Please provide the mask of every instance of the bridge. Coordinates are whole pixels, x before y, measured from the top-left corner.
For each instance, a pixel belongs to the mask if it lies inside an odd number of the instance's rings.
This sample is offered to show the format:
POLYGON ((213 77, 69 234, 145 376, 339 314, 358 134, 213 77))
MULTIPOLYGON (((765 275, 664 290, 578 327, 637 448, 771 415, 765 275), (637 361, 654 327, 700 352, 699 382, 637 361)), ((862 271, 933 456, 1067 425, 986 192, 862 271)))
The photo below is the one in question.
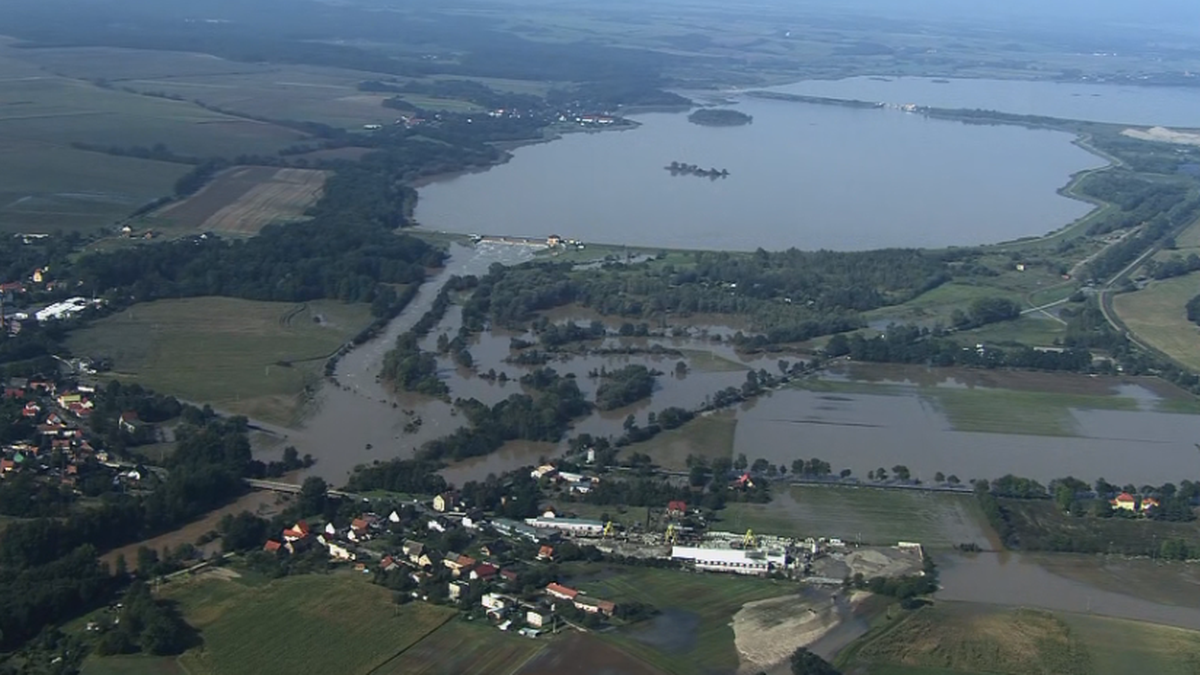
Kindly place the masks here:
MULTIPOLYGON (((291 494, 297 494, 301 492, 302 486, 296 484, 265 480, 245 478, 244 482, 251 488, 291 494)), ((326 494, 336 497, 358 500, 363 499, 360 495, 343 491, 329 489, 326 494)))

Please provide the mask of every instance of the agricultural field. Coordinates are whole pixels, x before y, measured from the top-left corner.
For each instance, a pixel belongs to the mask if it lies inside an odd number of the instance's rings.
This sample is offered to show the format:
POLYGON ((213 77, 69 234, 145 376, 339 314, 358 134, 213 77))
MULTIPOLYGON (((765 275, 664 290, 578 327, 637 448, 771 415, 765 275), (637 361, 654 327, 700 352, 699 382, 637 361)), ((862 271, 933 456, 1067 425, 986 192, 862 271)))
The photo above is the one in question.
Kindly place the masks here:
POLYGON ((1185 304, 1200 291, 1200 273, 1193 273, 1181 277, 1160 281, 1151 282, 1145 289, 1130 293, 1119 294, 1113 297, 1113 309, 1124 324, 1140 340, 1161 351, 1190 369, 1200 370, 1200 328, 1186 319, 1185 304))
POLYGON ((607 641, 595 636, 573 633, 560 639, 540 653, 519 670, 515 675, 560 675, 564 673, 576 675, 665 675, 665 671, 660 670, 615 647, 607 641))
POLYGON ((58 76, 20 59, 31 53, 13 49, 0 42, 0 78, 5 81, 0 100, 0 230, 14 232, 87 231, 114 223, 144 204, 172 193, 174 182, 192 167, 86 151, 71 147, 75 141, 106 147, 152 146, 161 142, 179 154, 202 156, 274 153, 305 138, 302 134, 282 127, 211 112, 190 103, 149 97, 103 87, 87 81, 58 76))
POLYGON ((1106 591, 1128 595, 1162 605, 1190 607, 1200 607, 1200 567, 1193 563, 1115 556, 1057 553, 1021 553, 1022 557, 1059 576, 1066 577, 1106 591))
POLYGON ((112 359, 112 376, 185 399, 210 403, 216 408, 282 424, 293 422, 300 408, 299 396, 305 387, 318 381, 325 358, 370 322, 369 307, 322 300, 302 304, 262 302, 228 298, 207 297, 159 301, 137 305, 73 332, 66 343, 74 355, 112 359))
POLYGON ((377 670, 372 671, 373 675, 510 675, 547 648, 549 640, 525 638, 514 633, 500 631, 488 623, 451 620, 402 652, 377 670))
POLYGON ((390 591, 352 574, 337 574, 325 576, 308 575, 275 580, 256 588, 235 580, 200 578, 166 586, 160 594, 179 603, 187 621, 199 631, 204 645, 184 653, 178 661, 191 675, 222 675, 226 673, 259 673, 266 675, 305 672, 332 672, 363 675, 374 672, 404 650, 422 640, 456 615, 454 610, 419 602, 401 606, 393 604, 390 591))
POLYGON ((837 661, 844 671, 869 675, 948 675, 986 672, 1004 675, 1044 674, 1049 675, 1116 675, 1129 672, 1193 673, 1200 660, 1200 633, 1137 622, 1089 616, 959 603, 942 602, 910 612, 871 633, 840 655, 837 661))
POLYGON ((769 504, 729 503, 721 513, 722 520, 713 527, 739 532, 750 529, 756 533, 793 537, 834 537, 865 544, 893 545, 900 541, 918 542, 929 548, 948 548, 965 543, 974 543, 984 549, 995 548, 990 529, 972 494, 859 487, 793 486, 789 489, 779 489, 769 504))
POLYGON ((265 225, 302 217, 306 208, 319 198, 327 173, 322 171, 284 168, 240 166, 227 170, 196 194, 183 201, 168 206, 150 216, 152 220, 168 223, 176 230, 203 232, 211 231, 229 235, 254 235, 265 225))
POLYGON ((621 602, 634 601, 652 604, 663 612, 657 617, 602 636, 620 649, 666 672, 687 675, 702 672, 731 672, 737 668, 738 660, 731 620, 746 603, 795 592, 795 585, 771 580, 723 575, 681 573, 677 571, 637 567, 606 567, 597 571, 593 568, 582 568, 578 577, 570 580, 569 584, 595 597, 621 602))
POLYGON ((626 454, 635 452, 647 454, 658 465, 671 470, 686 470, 686 459, 690 454, 712 459, 722 457, 732 457, 737 421, 734 411, 723 411, 696 418, 679 428, 666 431, 647 441, 631 445, 622 451, 626 454))

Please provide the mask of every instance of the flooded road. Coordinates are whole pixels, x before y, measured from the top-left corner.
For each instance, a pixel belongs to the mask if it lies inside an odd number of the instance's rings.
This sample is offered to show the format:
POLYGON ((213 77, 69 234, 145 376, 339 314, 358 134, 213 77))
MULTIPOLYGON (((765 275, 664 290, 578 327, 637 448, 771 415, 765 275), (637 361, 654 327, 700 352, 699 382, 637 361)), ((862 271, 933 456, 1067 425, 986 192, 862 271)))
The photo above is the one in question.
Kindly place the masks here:
POLYGON ((1137 597, 1106 590, 1049 572, 1032 559, 1013 553, 980 553, 976 554, 948 554, 935 558, 939 566, 941 588, 936 597, 943 600, 975 602, 1092 614, 1150 622, 1190 629, 1200 630, 1200 607, 1165 605, 1137 597))

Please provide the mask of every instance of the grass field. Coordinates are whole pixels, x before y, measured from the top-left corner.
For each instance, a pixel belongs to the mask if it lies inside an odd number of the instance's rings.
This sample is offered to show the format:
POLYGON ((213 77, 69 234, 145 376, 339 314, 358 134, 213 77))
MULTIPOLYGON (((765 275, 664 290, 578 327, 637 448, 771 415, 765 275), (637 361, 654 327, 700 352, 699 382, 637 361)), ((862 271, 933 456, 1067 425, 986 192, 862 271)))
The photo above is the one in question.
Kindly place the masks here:
POLYGON ((625 453, 638 452, 648 454, 657 465, 674 470, 686 470, 686 458, 693 454, 711 459, 732 456, 737 420, 734 411, 724 411, 697 418, 679 428, 664 432, 650 440, 632 445, 625 449, 625 453))
POLYGON ((452 620, 406 649, 395 658, 376 670, 371 675, 510 675, 548 646, 550 640, 544 639, 535 640, 498 630, 488 623, 452 620))
POLYGON ((1200 328, 1186 319, 1185 305, 1190 299, 1200 293, 1200 272, 1152 283, 1143 290, 1113 296, 1113 308, 1121 320, 1136 337, 1190 368, 1200 371, 1200 328))
POLYGON ((722 520, 715 528, 740 532, 751 528, 755 533, 797 537, 837 537, 847 541, 860 541, 865 544, 893 545, 900 541, 917 541, 930 548, 948 548, 960 543, 973 542, 984 548, 993 548, 990 531, 974 497, 970 494, 870 488, 810 486, 794 486, 787 490, 776 490, 774 500, 767 504, 729 503, 721 514, 722 520))
POLYGON ((254 588, 233 580, 202 578, 166 586, 161 594, 178 602, 190 624, 199 630, 204 645, 186 653, 178 660, 191 675, 217 675, 241 673, 284 674, 300 672, 362 674, 370 673, 439 628, 457 614, 451 609, 419 602, 397 607, 391 600, 391 592, 354 574, 283 578, 254 588))
POLYGON ((158 211, 150 216, 155 220, 168 222, 178 228, 193 231, 213 231, 224 234, 254 235, 266 224, 302 217, 305 209, 319 197, 327 175, 324 171, 242 166, 225 171, 201 191, 189 198, 158 211))
POLYGON ((1000 675, 1120 675, 1130 672, 1194 674, 1200 663, 1200 633, 1143 623, 1090 616, 943 602, 905 615, 865 636, 840 655, 837 661, 844 671, 869 675, 949 675, 973 673, 994 673, 1000 675))
POLYGON ((371 320, 366 305, 347 305, 330 300, 300 304, 260 302, 226 298, 205 297, 144 303, 100 320, 71 334, 67 344, 74 355, 112 358, 114 377, 129 382, 137 382, 158 391, 284 425, 292 421, 298 409, 298 395, 319 376, 325 358, 371 320))
POLYGON ((603 636, 625 651, 665 671, 685 675, 703 672, 732 672, 739 665, 730 621, 734 614, 747 602, 788 594, 796 590, 793 585, 769 580, 721 575, 691 574, 670 570, 614 567, 590 576, 583 576, 569 582, 592 596, 616 601, 638 601, 652 604, 661 610, 672 610, 672 615, 660 621, 643 622, 603 636), (695 623, 682 635, 677 634, 681 614, 683 624, 695 623), (668 643, 659 642, 664 634, 671 634, 668 643), (683 649, 676 647, 680 643, 688 645, 683 649))

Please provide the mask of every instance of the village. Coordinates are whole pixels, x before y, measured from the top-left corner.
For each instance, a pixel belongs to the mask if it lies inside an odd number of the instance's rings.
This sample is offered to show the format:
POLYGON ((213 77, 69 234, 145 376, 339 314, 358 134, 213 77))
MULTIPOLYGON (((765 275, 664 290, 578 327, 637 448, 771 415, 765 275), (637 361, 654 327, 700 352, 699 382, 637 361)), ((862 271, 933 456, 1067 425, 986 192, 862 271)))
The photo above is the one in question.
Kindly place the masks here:
MULTIPOLYGON (((660 512, 653 527, 624 527, 611 521, 573 517, 550 507, 538 516, 521 520, 493 517, 465 502, 461 494, 451 489, 427 501, 411 500, 387 513, 366 511, 344 523, 330 522, 319 525, 301 519, 264 542, 263 551, 279 556, 304 555, 321 548, 331 561, 405 592, 411 600, 454 605, 470 616, 532 638, 570 626, 583 630, 639 620, 654 608, 621 604, 574 589, 569 575, 561 572, 563 564, 618 560, 628 564, 676 568, 679 574, 706 573, 764 576, 838 588, 849 579, 922 575, 925 562, 921 544, 901 541, 894 546, 859 546, 834 538, 797 539, 745 532, 741 534, 707 529, 702 511, 676 499, 660 512)), ((529 475, 541 484, 576 494, 589 492, 602 478, 558 469, 549 464, 534 468, 529 475)), ((746 473, 730 485, 735 490, 751 479, 746 473)))

